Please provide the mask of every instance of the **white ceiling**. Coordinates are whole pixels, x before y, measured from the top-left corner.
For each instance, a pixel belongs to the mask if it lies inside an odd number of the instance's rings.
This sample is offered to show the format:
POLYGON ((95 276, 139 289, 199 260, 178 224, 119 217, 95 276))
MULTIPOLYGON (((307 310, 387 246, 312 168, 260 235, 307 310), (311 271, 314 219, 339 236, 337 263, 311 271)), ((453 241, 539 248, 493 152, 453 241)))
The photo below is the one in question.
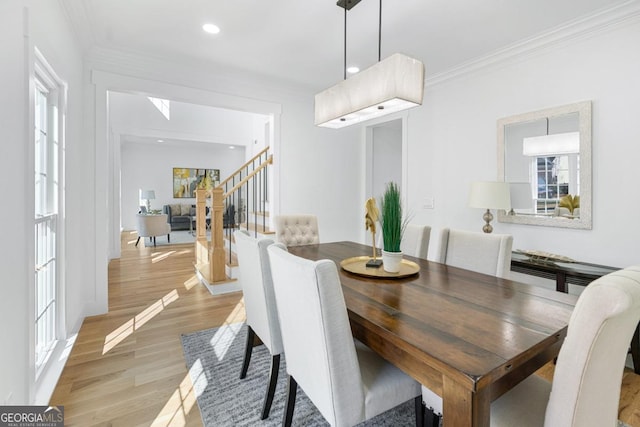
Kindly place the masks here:
MULTIPOLYGON (((332 0, 62 0, 84 50, 99 46, 210 67, 220 64, 240 70, 255 72, 321 90, 343 79, 343 47, 344 11, 332 0), (222 29, 219 35, 208 35, 200 27, 206 22, 213 22, 222 29)), ((504 47, 541 34, 570 22, 628 2, 621 0, 385 0, 382 5, 382 58, 399 51, 424 61, 428 76, 446 71, 461 64, 484 56, 504 47)), ((348 63, 364 69, 378 60, 378 21, 379 1, 363 0, 347 15, 348 35, 348 63)))

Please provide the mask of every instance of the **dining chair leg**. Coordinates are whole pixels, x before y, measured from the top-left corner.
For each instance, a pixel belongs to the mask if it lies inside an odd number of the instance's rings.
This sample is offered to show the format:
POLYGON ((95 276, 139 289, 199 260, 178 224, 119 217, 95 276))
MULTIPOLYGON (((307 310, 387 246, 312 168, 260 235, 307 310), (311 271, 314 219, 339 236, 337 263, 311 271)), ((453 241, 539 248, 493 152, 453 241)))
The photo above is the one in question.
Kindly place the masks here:
POLYGON ((292 423, 292 419, 294 410, 297 391, 297 383, 293 377, 290 375, 288 376, 289 382, 288 380, 287 397, 286 404, 282 423, 283 427, 290 427, 292 423))
POLYGON ((630 350, 632 357, 634 371, 636 374, 640 374, 640 325, 637 326, 632 339, 630 350))
POLYGON ((252 353, 253 345, 255 337, 255 333, 251 327, 247 324, 247 337, 244 358, 242 368, 240 376, 240 379, 245 379, 252 353))
POLYGON ((423 402, 421 405, 422 409, 422 427, 439 427, 441 424, 441 415, 437 414, 432 408, 427 408, 423 402))
POLYGON ((276 355, 272 355, 271 361, 270 380, 268 386, 267 392, 265 398, 262 412, 261 419, 264 420, 268 417, 273 400, 277 383, 279 367, 280 365, 280 354, 276 355))
POLYGON ((416 423, 416 427, 424 427, 424 413, 425 407, 422 401, 422 395, 420 395, 415 398, 414 403, 415 407, 416 423))
POLYGON ((139 235, 136 241, 135 245, 137 248, 140 238, 140 237, 139 235))
POLYGON ((167 234, 167 238, 169 244, 170 242, 170 234, 167 234))

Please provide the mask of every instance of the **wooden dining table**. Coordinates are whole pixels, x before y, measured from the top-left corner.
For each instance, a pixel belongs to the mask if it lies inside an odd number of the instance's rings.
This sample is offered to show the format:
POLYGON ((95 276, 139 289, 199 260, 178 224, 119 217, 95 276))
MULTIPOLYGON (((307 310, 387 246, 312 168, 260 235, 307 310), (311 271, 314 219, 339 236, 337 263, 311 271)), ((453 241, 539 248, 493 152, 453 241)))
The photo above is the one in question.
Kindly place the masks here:
POLYGON ((407 256, 404 258, 419 265, 418 273, 402 278, 381 278, 347 272, 339 266, 342 261, 352 257, 372 255, 371 246, 346 241, 288 248, 291 253, 310 260, 330 259, 337 263, 353 335, 387 360, 442 397, 444 427, 489 426, 491 402, 556 357, 566 335, 568 322, 577 299, 575 296, 407 256))

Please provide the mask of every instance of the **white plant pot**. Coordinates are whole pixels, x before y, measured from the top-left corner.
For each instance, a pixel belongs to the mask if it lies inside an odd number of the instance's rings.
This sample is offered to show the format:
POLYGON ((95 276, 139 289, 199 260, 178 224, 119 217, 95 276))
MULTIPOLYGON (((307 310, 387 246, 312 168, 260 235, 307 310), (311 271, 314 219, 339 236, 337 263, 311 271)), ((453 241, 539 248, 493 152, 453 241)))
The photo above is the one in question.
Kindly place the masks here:
POLYGON ((389 252, 382 250, 382 254, 383 266, 384 270, 391 273, 398 273, 400 270, 401 264, 403 257, 403 252, 389 252))

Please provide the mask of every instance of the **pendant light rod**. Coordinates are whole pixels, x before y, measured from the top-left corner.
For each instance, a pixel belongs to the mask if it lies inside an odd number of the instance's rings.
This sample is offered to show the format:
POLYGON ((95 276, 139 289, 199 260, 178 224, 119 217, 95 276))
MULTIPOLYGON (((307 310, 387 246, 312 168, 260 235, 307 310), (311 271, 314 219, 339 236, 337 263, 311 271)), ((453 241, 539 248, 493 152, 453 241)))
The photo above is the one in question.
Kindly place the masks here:
POLYGON ((347 76, 347 70, 346 72, 347 66, 347 9, 345 6, 344 11, 344 63, 343 72, 344 80, 346 80, 347 76))
POLYGON ((379 3, 379 28, 378 47, 378 62, 380 62, 381 58, 381 36, 382 16, 382 0, 380 0, 379 3))
POLYGON ((346 80, 347 78, 347 70, 346 72, 347 66, 347 11, 350 10, 358 4, 362 0, 338 0, 336 4, 344 9, 344 62, 343 79, 346 80))
POLYGON ((362 0, 338 0, 337 5, 345 9, 344 26, 344 80, 333 86, 315 95, 315 125, 330 128, 340 128, 422 105, 424 90, 424 66, 421 61, 399 53, 394 54, 382 60, 381 52, 382 0, 379 1, 378 62, 372 66, 359 72, 347 79, 347 12, 362 0))
POLYGON ((361 0, 338 0, 336 4, 340 7, 344 8, 345 10, 349 10, 356 6, 361 0))

